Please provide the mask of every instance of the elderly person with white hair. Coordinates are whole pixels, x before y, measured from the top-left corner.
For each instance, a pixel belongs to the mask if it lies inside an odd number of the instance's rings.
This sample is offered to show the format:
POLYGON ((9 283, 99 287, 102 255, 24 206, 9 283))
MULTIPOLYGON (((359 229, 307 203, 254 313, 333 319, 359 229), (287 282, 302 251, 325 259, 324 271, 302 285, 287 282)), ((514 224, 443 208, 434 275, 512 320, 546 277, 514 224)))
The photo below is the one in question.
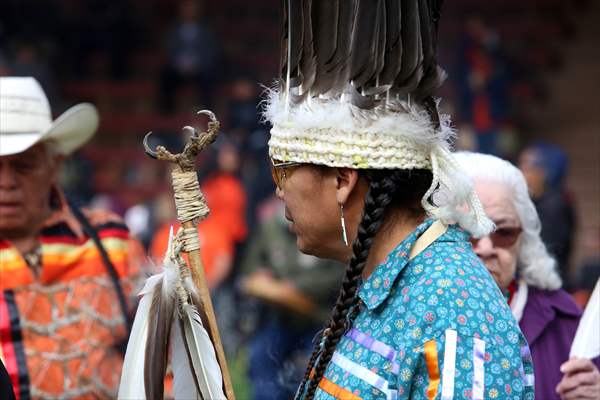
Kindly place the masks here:
POLYGON ((457 154, 457 160, 474 181, 475 188, 487 215, 496 223, 496 230, 486 237, 472 240, 475 253, 480 257, 506 296, 514 316, 517 320, 529 344, 534 366, 536 398, 545 400, 558 399, 600 399, 600 374, 598 370, 599 360, 595 359, 595 363, 586 359, 569 358, 569 352, 582 312, 568 293, 561 288, 561 280, 556 269, 556 262, 548 252, 540 236, 541 227, 539 217, 529 196, 526 182, 521 172, 507 161, 488 155, 464 152, 457 154))

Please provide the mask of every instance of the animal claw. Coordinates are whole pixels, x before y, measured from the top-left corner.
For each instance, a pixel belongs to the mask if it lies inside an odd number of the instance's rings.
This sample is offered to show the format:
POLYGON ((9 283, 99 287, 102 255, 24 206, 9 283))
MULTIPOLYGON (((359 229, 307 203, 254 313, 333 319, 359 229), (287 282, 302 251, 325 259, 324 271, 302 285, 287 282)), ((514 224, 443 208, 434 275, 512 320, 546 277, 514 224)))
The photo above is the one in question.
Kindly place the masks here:
POLYGON ((150 148, 149 144, 148 143, 148 139, 152 133, 153 132, 149 132, 144 136, 143 143, 144 149, 146 154, 154 159, 158 159, 158 156, 156 152, 150 148))

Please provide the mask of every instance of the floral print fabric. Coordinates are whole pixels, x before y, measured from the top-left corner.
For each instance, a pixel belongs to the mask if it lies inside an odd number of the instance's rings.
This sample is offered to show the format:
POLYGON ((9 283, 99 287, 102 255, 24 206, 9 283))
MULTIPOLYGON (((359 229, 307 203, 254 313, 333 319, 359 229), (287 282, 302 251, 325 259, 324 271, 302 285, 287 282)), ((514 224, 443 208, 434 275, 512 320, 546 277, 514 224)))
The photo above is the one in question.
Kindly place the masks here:
POLYGON ((360 311, 351 328, 339 343, 316 393, 316 399, 496 399, 533 399, 533 368, 528 346, 505 300, 493 279, 472 250, 466 232, 454 225, 449 226, 447 231, 414 259, 409 260, 409 253, 416 240, 434 222, 428 219, 392 251, 384 262, 378 266, 360 288, 360 311))

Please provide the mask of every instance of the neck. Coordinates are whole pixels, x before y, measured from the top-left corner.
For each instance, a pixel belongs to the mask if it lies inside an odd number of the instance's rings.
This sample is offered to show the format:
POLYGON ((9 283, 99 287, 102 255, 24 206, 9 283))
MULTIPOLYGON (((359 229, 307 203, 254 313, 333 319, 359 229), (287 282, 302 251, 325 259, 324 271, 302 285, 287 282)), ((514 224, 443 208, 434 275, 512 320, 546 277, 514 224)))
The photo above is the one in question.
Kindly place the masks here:
POLYGON ((404 217, 386 218, 386 219, 393 222, 388 225, 384 224, 376 236, 369 252, 369 256, 363 274, 363 279, 368 278, 375 268, 377 266, 383 262, 388 255, 396 246, 410 235, 422 221, 422 218, 417 219, 404 217))
POLYGON ((11 238, 6 238, 21 254, 24 254, 32 251, 39 246, 39 241, 35 234, 27 237, 11 238))

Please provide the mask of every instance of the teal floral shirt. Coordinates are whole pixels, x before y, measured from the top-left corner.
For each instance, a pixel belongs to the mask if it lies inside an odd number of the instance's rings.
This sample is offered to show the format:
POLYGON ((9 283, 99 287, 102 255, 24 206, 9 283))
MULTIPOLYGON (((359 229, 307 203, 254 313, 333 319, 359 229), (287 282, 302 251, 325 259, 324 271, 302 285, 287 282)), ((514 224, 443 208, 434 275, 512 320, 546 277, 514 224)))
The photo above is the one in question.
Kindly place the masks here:
POLYGON ((446 232, 409 262, 409 253, 416 240, 434 221, 427 220, 392 251, 384 262, 377 267, 359 289, 360 311, 352 326, 339 343, 316 393, 316 399, 503 399, 533 399, 533 368, 528 346, 502 294, 491 276, 471 249, 467 233, 455 225, 449 226, 446 232))

